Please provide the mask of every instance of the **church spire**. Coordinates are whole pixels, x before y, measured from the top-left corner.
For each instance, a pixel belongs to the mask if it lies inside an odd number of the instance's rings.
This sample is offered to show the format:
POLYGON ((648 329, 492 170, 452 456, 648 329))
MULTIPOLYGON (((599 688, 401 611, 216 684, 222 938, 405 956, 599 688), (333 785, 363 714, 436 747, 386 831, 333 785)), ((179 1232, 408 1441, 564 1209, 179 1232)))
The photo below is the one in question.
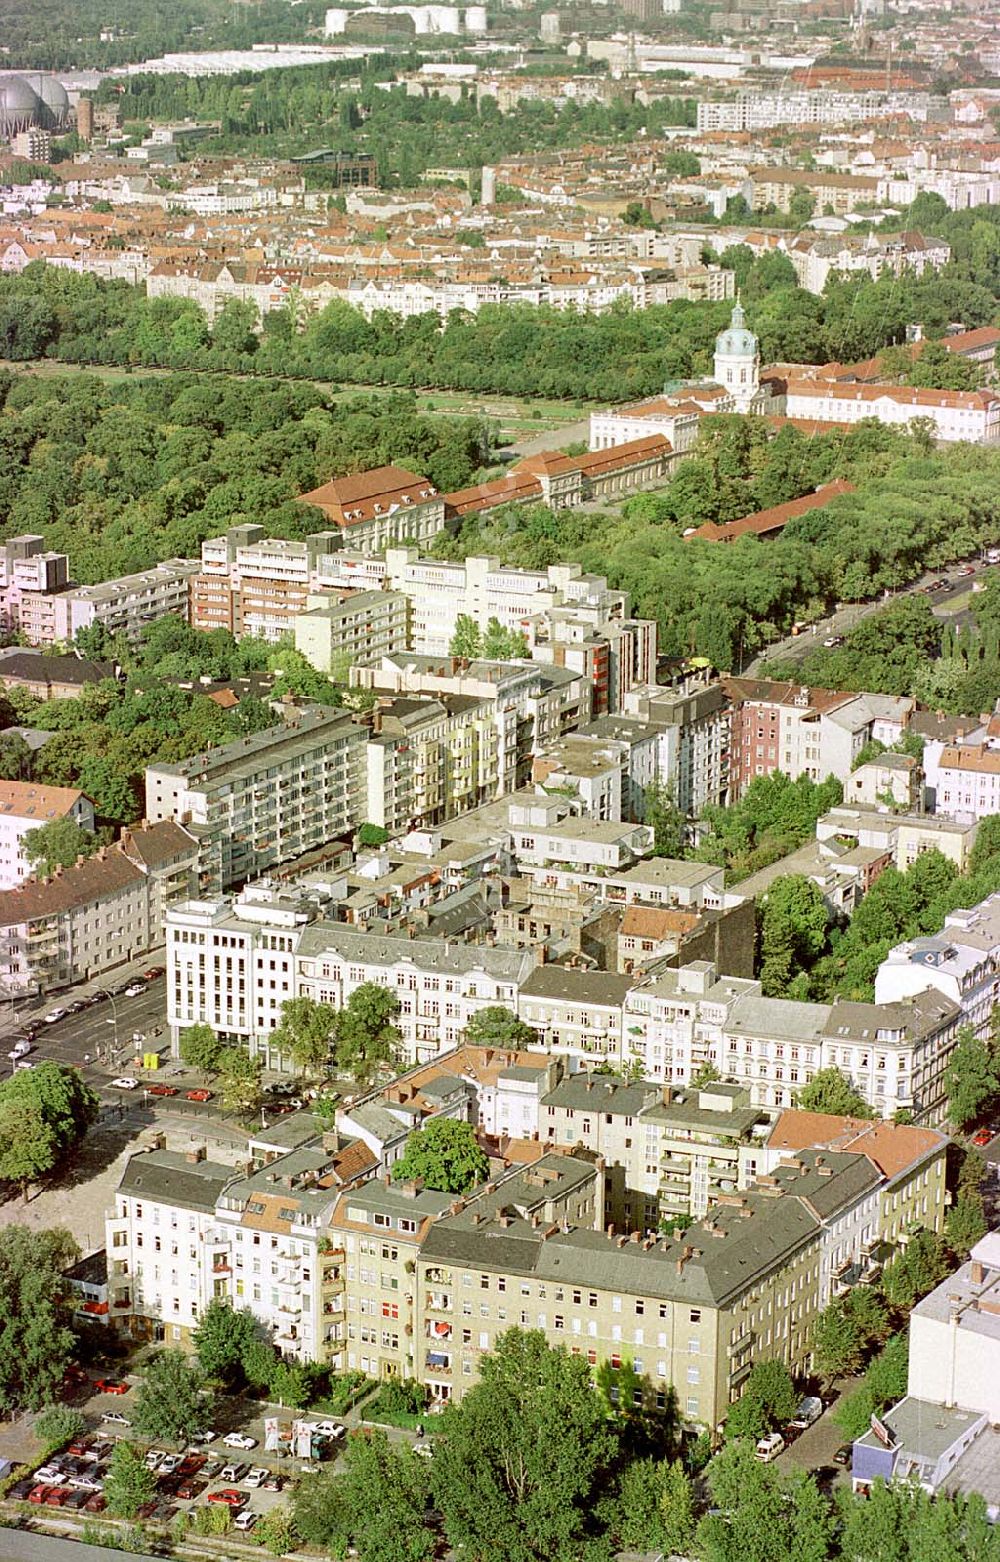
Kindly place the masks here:
POLYGON ((737 289, 736 301, 732 311, 731 320, 731 327, 737 329, 742 329, 745 325, 745 312, 742 307, 741 300, 741 289, 737 289))

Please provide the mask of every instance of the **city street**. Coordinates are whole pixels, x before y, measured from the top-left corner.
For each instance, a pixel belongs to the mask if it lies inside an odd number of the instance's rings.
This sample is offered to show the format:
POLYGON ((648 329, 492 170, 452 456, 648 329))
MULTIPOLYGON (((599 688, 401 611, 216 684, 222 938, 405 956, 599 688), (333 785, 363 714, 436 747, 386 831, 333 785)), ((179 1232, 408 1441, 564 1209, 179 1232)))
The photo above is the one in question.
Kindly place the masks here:
MULTIPOLYGON (((933 593, 929 599, 933 609, 938 610, 971 590, 973 577, 958 573, 965 566, 951 565, 946 568, 927 572, 909 586, 887 598, 881 598, 871 602, 842 605, 831 615, 808 626, 795 636, 790 636, 769 646, 745 668, 745 675, 760 676, 765 662, 800 662, 822 647, 824 639, 837 635, 844 636, 861 621, 888 606, 889 602, 901 596, 917 594, 938 579, 948 580, 948 588, 933 593)), ((973 564, 978 578, 987 566, 977 559, 973 564)))

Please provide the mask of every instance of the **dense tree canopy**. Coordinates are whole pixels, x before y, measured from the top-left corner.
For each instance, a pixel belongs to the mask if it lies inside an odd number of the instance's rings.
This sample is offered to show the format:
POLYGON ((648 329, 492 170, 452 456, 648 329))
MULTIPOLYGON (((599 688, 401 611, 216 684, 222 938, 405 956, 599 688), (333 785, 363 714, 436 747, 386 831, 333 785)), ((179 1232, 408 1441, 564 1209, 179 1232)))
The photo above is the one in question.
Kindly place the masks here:
POLYGON ((444 1117, 435 1117, 409 1136, 404 1154, 393 1166, 392 1177, 400 1182, 419 1178, 430 1190, 461 1194, 489 1176, 489 1160, 477 1141, 474 1128, 470 1123, 444 1117))
POLYGON ((74 1300, 64 1275, 65 1268, 80 1256, 74 1239, 64 1230, 35 1231, 19 1225, 0 1229, 0 1317, 4 1319, 0 1337, 0 1408, 6 1416, 21 1408, 38 1408, 59 1398, 59 1391, 76 1342, 71 1326, 74 1300))

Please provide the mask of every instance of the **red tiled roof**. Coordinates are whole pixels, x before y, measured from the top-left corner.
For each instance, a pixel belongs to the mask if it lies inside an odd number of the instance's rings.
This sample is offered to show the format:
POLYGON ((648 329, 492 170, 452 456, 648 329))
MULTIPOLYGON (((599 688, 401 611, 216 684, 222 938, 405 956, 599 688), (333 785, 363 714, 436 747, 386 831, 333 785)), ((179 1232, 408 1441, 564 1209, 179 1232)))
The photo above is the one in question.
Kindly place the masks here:
POLYGON ((854 491, 854 485, 838 479, 798 499, 754 513, 732 522, 721 524, 710 522, 685 533, 686 540, 696 539, 717 542, 730 542, 746 535, 762 536, 782 529, 791 519, 824 507, 841 495, 854 491))

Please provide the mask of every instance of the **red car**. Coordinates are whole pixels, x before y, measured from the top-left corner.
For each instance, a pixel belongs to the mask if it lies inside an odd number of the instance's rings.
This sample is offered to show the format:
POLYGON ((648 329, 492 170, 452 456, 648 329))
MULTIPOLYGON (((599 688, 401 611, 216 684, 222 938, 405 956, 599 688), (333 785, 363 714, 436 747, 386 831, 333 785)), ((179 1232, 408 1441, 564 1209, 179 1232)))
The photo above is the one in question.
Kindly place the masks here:
POLYGON ((161 1097, 174 1097, 179 1093, 177 1088, 166 1084, 153 1084, 148 1087, 149 1094, 161 1097))
POLYGON ((990 1144, 995 1135, 989 1127, 978 1130, 972 1139, 972 1144, 981 1148, 990 1144))
POLYGON ((114 1395, 125 1395, 129 1389, 129 1384, 120 1381, 114 1380, 99 1379, 94 1383, 95 1391, 99 1393, 114 1395))
MULTIPOLYGON (((213 1097, 213 1093, 209 1090, 202 1088, 197 1088, 186 1091, 186 1099, 190 1101, 201 1102, 205 1102, 210 1101, 213 1097)), ((176 1093, 175 1091, 170 1093, 176 1093)))
POLYGON ((148 981, 152 981, 157 979, 165 974, 165 968, 160 966, 154 966, 143 973, 143 980, 148 981))
POLYGON ((102 1492, 94 1492, 87 1500, 84 1505, 84 1511, 91 1513, 98 1513, 103 1512, 106 1506, 106 1500, 102 1492))
POLYGON ((244 1494, 233 1488, 224 1488, 208 1494, 206 1501, 212 1503, 223 1503, 232 1508, 239 1508, 245 1505, 247 1499, 244 1494))
POLYGON ((43 1484, 37 1486, 29 1493, 28 1500, 30 1504, 39 1505, 45 1503, 51 1488, 43 1484))
POLYGON ((61 1507, 69 1495, 69 1487, 58 1487, 49 1489, 44 1499, 44 1506, 61 1507))

